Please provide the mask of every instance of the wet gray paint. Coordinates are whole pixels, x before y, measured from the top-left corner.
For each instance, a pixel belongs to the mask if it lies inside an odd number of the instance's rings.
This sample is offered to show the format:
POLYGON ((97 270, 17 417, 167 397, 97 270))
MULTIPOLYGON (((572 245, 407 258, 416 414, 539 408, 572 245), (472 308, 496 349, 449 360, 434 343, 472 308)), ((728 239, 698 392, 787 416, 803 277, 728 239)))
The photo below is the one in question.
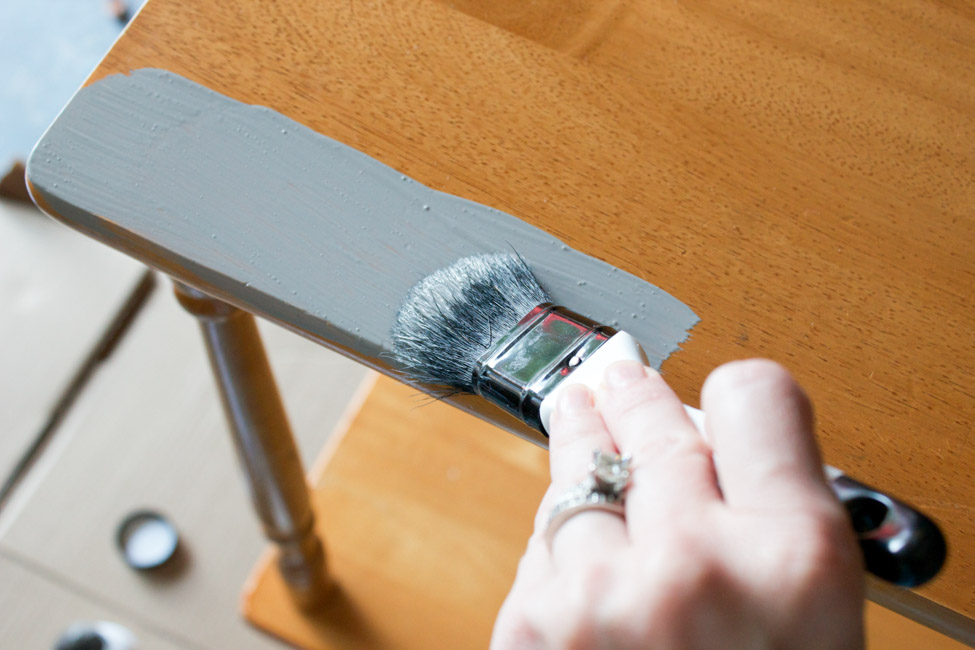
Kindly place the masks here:
POLYGON ((154 256, 178 262, 201 289, 214 288, 261 313, 363 357, 376 359, 387 349, 389 329, 399 305, 409 288, 423 276, 466 255, 514 248, 529 262, 537 277, 557 302, 599 321, 626 329, 641 342, 656 367, 683 342, 698 319, 686 305, 648 282, 566 246, 556 238, 512 216, 480 204, 430 189, 364 154, 316 132, 266 107, 245 105, 165 70, 144 69, 103 79, 80 91, 40 141, 30 160, 28 174, 35 190, 61 220, 130 253, 135 239, 154 256))

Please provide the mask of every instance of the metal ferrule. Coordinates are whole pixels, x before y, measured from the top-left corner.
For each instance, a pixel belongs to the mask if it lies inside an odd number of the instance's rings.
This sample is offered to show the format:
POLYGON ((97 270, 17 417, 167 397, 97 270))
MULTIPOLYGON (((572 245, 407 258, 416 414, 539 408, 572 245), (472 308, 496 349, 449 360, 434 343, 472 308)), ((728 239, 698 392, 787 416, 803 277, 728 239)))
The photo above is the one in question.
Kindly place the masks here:
POLYGON ((602 325, 570 310, 544 302, 530 312, 478 361, 473 374, 473 385, 476 393, 503 408, 534 428, 545 434, 539 415, 541 403, 556 387, 617 331, 612 328, 602 325))

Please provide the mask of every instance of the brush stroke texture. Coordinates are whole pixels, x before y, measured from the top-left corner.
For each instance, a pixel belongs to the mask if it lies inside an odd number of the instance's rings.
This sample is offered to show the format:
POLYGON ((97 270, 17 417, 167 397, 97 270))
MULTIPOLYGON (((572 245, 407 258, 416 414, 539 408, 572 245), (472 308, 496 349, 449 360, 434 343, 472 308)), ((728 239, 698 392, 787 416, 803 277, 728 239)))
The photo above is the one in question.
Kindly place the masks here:
POLYGON ((686 305, 646 281, 572 249, 545 232, 498 210, 429 188, 366 155, 264 107, 246 105, 164 70, 145 69, 106 78, 80 90, 42 139, 30 159, 28 174, 37 198, 61 220, 152 265, 181 266, 193 277, 256 311, 322 341, 374 360, 386 355, 393 318, 408 289, 421 278, 463 256, 514 248, 528 261, 539 280, 556 301, 591 318, 626 329, 641 342, 655 368, 679 347, 698 318, 686 305))

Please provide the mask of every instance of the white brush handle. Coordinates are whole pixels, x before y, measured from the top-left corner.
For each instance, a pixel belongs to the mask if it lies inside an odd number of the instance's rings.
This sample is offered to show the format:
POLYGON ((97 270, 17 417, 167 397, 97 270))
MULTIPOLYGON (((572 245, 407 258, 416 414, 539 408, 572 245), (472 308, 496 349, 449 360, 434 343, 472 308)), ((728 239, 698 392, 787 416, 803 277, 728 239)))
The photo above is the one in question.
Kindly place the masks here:
MULTIPOLYGON (((926 516, 907 505, 851 478, 835 467, 823 465, 827 482, 850 514, 853 527, 859 538, 867 569, 882 579, 905 586, 915 586, 928 580, 939 572, 945 558, 945 542, 938 527, 926 516)), ((649 365, 643 350, 631 335, 619 331, 570 374, 540 405, 540 419, 546 431, 562 390, 568 385, 583 384, 595 391, 601 384, 607 367, 616 361, 631 360, 649 365)), ((704 412, 684 404, 686 412, 700 434, 707 440, 704 412)))
POLYGON ((646 356, 636 339, 624 332, 618 332, 602 345, 590 356, 570 373, 540 404, 540 419, 545 431, 550 431, 549 422, 563 389, 569 385, 582 384, 594 391, 600 386, 607 367, 616 361, 631 360, 648 365, 646 356))
MULTIPOLYGON (((569 385, 582 384, 594 391, 599 387, 608 366, 618 361, 629 360, 640 362, 646 366, 649 364, 644 352, 635 338, 625 332, 619 332, 613 336, 575 370, 544 399, 540 407, 540 418, 545 430, 549 431, 549 422, 557 403, 562 390, 569 385)), ((707 439, 704 411, 684 404, 684 409, 700 434, 707 439)), ((827 478, 831 480, 844 472, 825 464, 824 468, 827 478)))
MULTIPOLYGON (((563 389, 571 385, 582 384, 594 391, 599 387, 608 366, 618 361, 629 360, 640 362, 645 366, 649 365, 646 355, 635 338, 625 332, 619 332, 614 335, 578 367, 544 399, 540 407, 540 419, 546 431, 550 431, 549 422, 563 389)), ((707 438, 705 426, 704 412, 696 408, 684 404, 685 410, 701 435, 707 438)))

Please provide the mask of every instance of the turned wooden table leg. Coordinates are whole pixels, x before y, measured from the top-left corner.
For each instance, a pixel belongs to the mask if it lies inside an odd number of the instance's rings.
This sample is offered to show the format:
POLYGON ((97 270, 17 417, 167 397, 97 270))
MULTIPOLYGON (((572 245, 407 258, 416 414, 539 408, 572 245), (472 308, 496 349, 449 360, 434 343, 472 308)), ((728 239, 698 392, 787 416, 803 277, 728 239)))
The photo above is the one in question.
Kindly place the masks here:
POLYGON ((309 493, 299 455, 253 316, 241 310, 177 282, 175 291, 181 305, 199 320, 234 441, 248 481, 253 502, 266 534, 280 548, 279 567, 297 602, 308 609, 320 602, 326 591, 327 580, 323 547, 314 530, 314 516, 310 506, 309 493))

